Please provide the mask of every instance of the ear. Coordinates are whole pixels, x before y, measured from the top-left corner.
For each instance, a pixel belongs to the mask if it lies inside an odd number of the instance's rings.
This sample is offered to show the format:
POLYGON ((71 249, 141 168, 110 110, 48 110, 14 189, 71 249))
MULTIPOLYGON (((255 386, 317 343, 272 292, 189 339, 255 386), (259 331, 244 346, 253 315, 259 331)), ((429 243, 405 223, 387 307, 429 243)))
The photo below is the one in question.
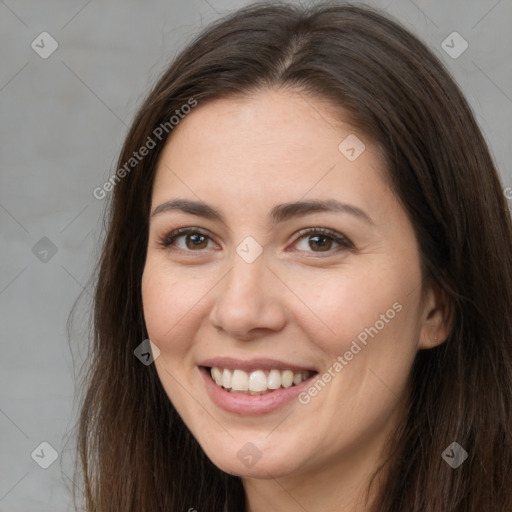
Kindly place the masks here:
POLYGON ((430 282, 427 286, 424 294, 421 321, 421 326, 418 349, 428 349, 433 348, 443 343, 448 337, 452 330, 454 318, 454 312, 452 302, 445 291, 440 289, 435 283, 430 282))

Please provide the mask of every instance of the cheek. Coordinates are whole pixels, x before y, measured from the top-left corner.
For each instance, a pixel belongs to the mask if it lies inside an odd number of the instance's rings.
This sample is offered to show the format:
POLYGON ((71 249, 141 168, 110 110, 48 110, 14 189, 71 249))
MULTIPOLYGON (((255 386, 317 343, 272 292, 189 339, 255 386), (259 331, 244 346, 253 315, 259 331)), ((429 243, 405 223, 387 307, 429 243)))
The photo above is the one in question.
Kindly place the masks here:
MULTIPOLYGON (((314 413, 324 417, 325 421, 338 424, 341 429, 349 421, 357 431, 357 424, 370 424, 378 418, 384 420, 404 389, 416 353, 419 334, 418 320, 421 288, 417 284, 421 282, 421 274, 415 269, 401 271, 387 267, 380 275, 373 273, 371 277, 357 278, 347 281, 343 287, 335 287, 329 292, 333 294, 332 312, 329 320, 338 336, 315 340, 322 345, 323 351, 329 355, 327 368, 323 375, 328 382, 329 392, 324 395, 325 401, 320 400, 312 407, 319 407, 314 413), (338 414, 339 404, 344 404, 344 414, 338 414), (323 407, 327 402, 329 407, 323 407)), ((313 396, 317 391, 310 390, 313 396)))
POLYGON ((420 288, 415 286, 420 283, 421 275, 418 269, 412 268, 406 269, 383 265, 369 265, 367 271, 340 270, 321 279, 293 280, 289 277, 289 281, 294 283, 293 292, 308 306, 306 310, 302 304, 296 311, 296 317, 311 340, 325 353, 334 358, 350 349, 354 340, 358 340, 361 346, 381 339, 393 352, 401 344, 408 340, 412 343, 416 331, 420 288))
POLYGON ((160 354, 154 363, 161 383, 169 398, 182 416, 187 416, 186 412, 191 403, 186 399, 188 395, 183 393, 183 386, 191 386, 188 382, 190 375, 184 370, 190 366, 191 342, 194 337, 194 328, 196 310, 194 306, 200 298, 193 293, 194 288, 187 279, 179 278, 172 271, 149 259, 144 270, 141 283, 143 310, 148 336, 159 348, 160 354))
POLYGON ((309 415, 318 425, 329 425, 329 432, 325 434, 327 451, 332 451, 332 446, 340 446, 348 442, 357 444, 356 439, 362 442, 378 435, 394 414, 404 392, 416 351, 418 332, 418 318, 420 299, 420 288, 411 292, 412 274, 405 284, 398 273, 387 272, 384 279, 354 279, 343 286, 330 289, 333 299, 329 306, 331 313, 326 319, 338 336, 310 338, 327 354, 325 371, 320 374, 326 385, 312 386, 300 397, 309 415))
POLYGON ((150 260, 146 265, 142 279, 142 299, 144 316, 149 338, 155 342, 162 352, 162 356, 169 351, 175 352, 186 348, 186 338, 184 334, 187 325, 190 325, 190 320, 194 315, 194 306, 200 300, 200 296, 194 292, 195 287, 187 280, 180 279, 168 270, 162 269, 160 265, 154 264, 150 260))

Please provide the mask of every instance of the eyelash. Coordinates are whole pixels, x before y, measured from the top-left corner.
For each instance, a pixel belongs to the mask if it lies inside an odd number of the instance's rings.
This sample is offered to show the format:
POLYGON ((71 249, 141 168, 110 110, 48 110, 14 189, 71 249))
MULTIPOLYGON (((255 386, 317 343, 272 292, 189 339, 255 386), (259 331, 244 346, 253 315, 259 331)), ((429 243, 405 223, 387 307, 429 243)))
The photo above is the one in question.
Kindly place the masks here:
MULTIPOLYGON (((325 228, 307 228, 298 232, 294 242, 295 243, 307 236, 320 235, 334 241, 340 245, 340 247, 326 251, 310 251, 319 254, 328 253, 329 255, 342 249, 354 249, 354 246, 350 240, 344 236, 332 230, 325 228)), ((210 236, 195 227, 186 227, 174 230, 158 240, 158 244, 165 249, 170 249, 171 246, 177 238, 190 234, 198 234, 206 237, 211 240, 210 236)), ((204 249, 196 251, 185 249, 177 249, 187 252, 202 252, 204 249)))

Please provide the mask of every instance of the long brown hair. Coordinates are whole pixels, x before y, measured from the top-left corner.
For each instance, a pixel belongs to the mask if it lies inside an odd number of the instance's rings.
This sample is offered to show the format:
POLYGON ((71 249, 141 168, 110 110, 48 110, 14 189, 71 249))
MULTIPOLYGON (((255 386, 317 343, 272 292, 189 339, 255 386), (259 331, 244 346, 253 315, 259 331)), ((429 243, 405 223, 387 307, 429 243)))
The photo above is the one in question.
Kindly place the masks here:
POLYGON ((512 512, 512 227, 506 201, 491 155, 467 102, 445 68, 425 45, 394 21, 371 8, 322 2, 308 8, 277 2, 252 4, 213 23, 184 49, 159 79, 136 115, 121 152, 117 168, 129 169, 114 183, 107 221, 107 231, 97 269, 94 309, 93 337, 79 420, 77 475, 83 483, 86 507, 89 512, 221 511, 242 512, 246 505, 241 479, 223 472, 211 463, 178 415, 160 383, 154 365, 144 366, 134 355, 135 348, 147 337, 141 301, 141 278, 145 262, 152 186, 158 157, 172 132, 168 119, 192 99, 201 104, 218 97, 237 96, 280 86, 319 98, 343 109, 355 126, 380 146, 387 160, 389 180, 415 228, 425 275, 446 294, 454 314, 451 336, 438 347, 418 352, 411 373, 410 401, 406 410, 406 421, 396 433, 378 501, 379 512, 512 512), (454 440, 468 452, 467 461, 453 470, 440 455, 454 440), (126 167, 135 152, 148 143, 148 136, 156 143, 146 156, 126 167), (154 136, 154 130, 165 123, 168 129, 160 140, 154 136))

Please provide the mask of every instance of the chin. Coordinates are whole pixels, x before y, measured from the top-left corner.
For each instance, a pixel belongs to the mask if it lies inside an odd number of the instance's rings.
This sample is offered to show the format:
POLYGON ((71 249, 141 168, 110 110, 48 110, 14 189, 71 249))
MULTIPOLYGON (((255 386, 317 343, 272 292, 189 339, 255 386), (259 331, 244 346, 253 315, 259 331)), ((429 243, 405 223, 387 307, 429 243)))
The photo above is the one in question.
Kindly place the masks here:
MULTIPOLYGON (((204 451, 213 464, 223 471, 230 474, 244 478, 253 478, 264 479, 279 478, 294 473, 303 467, 304 461, 292 457, 283 450, 279 450, 274 446, 261 447, 262 442, 253 442, 249 440, 237 441, 231 440, 226 448, 220 452, 219 448, 220 444, 217 444, 214 450, 208 449, 204 451)), ((297 449, 294 450, 296 456, 297 449)))

